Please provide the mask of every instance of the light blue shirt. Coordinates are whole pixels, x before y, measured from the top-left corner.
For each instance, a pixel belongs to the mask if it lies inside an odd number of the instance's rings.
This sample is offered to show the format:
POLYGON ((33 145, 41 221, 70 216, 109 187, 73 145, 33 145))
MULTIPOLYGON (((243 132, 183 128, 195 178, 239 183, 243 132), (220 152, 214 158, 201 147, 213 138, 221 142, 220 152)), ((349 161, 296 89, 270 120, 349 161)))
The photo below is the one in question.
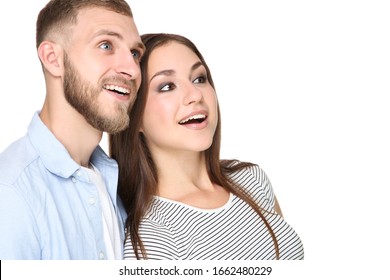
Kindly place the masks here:
MULTIPOLYGON (((104 241, 102 221, 102 212, 99 200, 97 186, 90 182, 86 173, 70 156, 66 149, 55 137, 44 124, 39 117, 39 112, 36 112, 28 128, 28 133, 22 138, 10 145, 5 151, 0 154, 0 259, 106 259, 106 250, 104 241)), ((121 243, 123 245, 125 212, 117 196, 117 187, 118 169, 116 161, 108 157, 101 148, 97 147, 91 157, 90 161, 100 172, 104 178, 107 189, 117 215, 121 237, 121 243)))

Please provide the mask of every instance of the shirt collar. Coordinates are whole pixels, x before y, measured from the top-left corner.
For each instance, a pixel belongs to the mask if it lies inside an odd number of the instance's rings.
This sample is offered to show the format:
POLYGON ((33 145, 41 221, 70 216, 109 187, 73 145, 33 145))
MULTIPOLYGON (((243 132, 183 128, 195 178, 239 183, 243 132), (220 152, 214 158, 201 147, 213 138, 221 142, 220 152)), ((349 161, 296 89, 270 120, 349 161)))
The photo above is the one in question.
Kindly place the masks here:
MULTIPOLYGON (((73 160, 67 150, 46 126, 39 117, 39 111, 36 111, 28 128, 28 133, 30 140, 40 157, 43 163, 48 170, 56 175, 64 178, 68 178, 74 174, 81 166, 73 160)), ((91 162, 99 169, 103 166, 108 166, 116 167, 116 162, 108 157, 99 145, 93 153, 91 157, 91 162)))
MULTIPOLYGON (((116 161, 108 156, 99 145, 94 151, 91 156, 90 161, 99 171, 101 173, 106 184, 107 190, 112 198, 116 200, 117 189, 118 173, 118 166, 116 161)), ((116 205, 116 201, 114 204, 116 205)))

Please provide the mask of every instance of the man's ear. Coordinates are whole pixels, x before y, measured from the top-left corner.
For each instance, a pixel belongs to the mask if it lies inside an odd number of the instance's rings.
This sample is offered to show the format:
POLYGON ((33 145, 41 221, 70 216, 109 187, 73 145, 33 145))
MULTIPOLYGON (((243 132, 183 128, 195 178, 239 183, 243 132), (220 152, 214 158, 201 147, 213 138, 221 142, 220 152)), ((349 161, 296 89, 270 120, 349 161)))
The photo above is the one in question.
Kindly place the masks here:
POLYGON ((53 42, 48 41, 44 41, 39 45, 38 50, 38 55, 45 70, 49 72, 52 75, 57 77, 63 75, 62 59, 63 55, 63 51, 61 47, 57 44, 53 42))

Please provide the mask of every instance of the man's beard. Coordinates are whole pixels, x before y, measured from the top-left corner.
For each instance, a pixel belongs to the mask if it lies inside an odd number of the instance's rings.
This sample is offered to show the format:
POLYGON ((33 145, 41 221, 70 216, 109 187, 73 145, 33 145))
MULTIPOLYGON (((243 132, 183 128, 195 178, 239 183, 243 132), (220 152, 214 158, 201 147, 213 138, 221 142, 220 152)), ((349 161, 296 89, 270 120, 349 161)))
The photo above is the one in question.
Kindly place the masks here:
POLYGON ((115 115, 111 117, 102 114, 104 111, 99 104, 98 98, 103 89, 103 84, 112 84, 119 83, 127 85, 130 91, 130 99, 132 94, 136 94, 136 86, 134 80, 130 81, 119 78, 107 78, 102 81, 101 85, 95 87, 89 82, 82 78, 71 62, 66 53, 64 55, 64 65, 65 69, 64 80, 64 91, 65 97, 69 104, 75 108, 85 119, 91 126, 98 130, 110 133, 116 133, 121 131, 128 127, 129 123, 128 109, 133 105, 134 99, 130 104, 118 103, 115 109, 115 115))

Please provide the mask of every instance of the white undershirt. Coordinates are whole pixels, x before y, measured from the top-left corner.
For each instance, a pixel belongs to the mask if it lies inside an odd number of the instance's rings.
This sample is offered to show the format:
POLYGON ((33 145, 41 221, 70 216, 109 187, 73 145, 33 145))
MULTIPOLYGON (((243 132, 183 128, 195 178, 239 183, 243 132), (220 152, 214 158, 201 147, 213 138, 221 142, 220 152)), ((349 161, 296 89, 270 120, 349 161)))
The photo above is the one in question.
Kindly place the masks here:
POLYGON ((90 179, 97 187, 102 214, 103 227, 104 239, 106 246, 106 252, 108 260, 123 259, 122 252, 122 247, 120 241, 120 235, 119 230, 118 219, 115 213, 112 202, 109 195, 104 181, 101 174, 96 167, 92 166, 94 169, 83 168, 88 174, 90 179))

